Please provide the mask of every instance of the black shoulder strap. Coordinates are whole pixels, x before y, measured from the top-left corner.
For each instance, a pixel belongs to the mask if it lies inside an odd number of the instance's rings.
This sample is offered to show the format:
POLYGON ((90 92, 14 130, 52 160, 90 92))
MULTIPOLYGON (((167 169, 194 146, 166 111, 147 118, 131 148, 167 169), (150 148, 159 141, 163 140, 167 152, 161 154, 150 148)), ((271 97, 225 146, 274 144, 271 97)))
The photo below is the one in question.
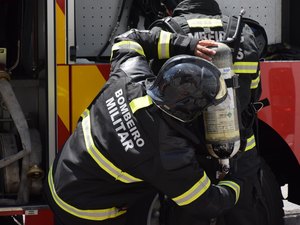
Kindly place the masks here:
POLYGON ((254 113, 254 118, 253 131, 255 132, 256 146, 257 149, 260 154, 259 138, 259 121, 257 113, 263 108, 270 105, 269 99, 267 97, 256 102, 250 104, 254 113))
POLYGON ((181 34, 185 35, 185 33, 179 24, 171 17, 166 17, 162 19, 159 19, 153 22, 149 27, 149 29, 150 29, 156 26, 158 27, 162 27, 160 28, 165 29, 170 32, 175 33, 181 34))

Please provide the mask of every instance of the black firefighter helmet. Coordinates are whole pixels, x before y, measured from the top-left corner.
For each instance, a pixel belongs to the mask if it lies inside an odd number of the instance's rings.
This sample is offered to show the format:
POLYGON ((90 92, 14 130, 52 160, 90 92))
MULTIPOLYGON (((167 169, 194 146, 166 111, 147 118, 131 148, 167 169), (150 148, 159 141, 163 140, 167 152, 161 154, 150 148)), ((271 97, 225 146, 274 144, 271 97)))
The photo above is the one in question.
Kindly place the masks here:
POLYGON ((158 107, 166 113, 175 118, 183 122, 189 122, 196 118, 199 114, 209 106, 218 104, 224 100, 227 95, 227 89, 224 81, 218 68, 210 62, 195 56, 183 55, 179 55, 173 57, 166 61, 160 70, 155 80, 147 91, 147 93, 158 107))

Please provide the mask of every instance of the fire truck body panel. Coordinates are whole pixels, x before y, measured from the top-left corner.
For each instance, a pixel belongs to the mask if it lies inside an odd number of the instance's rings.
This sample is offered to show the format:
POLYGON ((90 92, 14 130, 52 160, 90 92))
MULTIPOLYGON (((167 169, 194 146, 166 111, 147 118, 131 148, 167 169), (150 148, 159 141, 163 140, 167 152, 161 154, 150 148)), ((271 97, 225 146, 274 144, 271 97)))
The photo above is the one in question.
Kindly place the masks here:
POLYGON ((300 136, 300 91, 299 87, 300 81, 300 61, 278 61, 276 62, 265 62, 261 63, 261 76, 263 88, 262 98, 268 98, 270 102, 270 106, 263 109, 259 114, 260 118, 272 127, 285 141, 294 153, 297 158, 298 162, 300 162, 300 138, 296 138, 300 136))

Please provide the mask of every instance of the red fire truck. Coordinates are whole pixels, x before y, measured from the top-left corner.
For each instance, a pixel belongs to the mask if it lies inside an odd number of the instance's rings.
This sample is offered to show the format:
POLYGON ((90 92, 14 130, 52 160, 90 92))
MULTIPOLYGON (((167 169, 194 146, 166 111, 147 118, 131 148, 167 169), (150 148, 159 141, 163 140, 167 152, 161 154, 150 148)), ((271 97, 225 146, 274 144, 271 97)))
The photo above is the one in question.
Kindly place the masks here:
MULTIPOLYGON (((108 78, 110 67, 109 61, 111 42, 114 36, 124 32, 131 27, 146 27, 158 17, 161 6, 159 0, 35 0, 0 0, 0 174, 0 224, 53 225, 53 216, 43 197, 42 185, 50 165, 55 156, 75 127, 78 118, 85 108, 99 91, 108 78)), ((262 1, 231 0, 227 1, 218 0, 225 15, 238 15, 242 8, 246 10, 245 16, 259 22, 266 30, 269 42, 268 55, 260 64, 263 89, 263 98, 269 98, 270 106, 263 108, 259 113, 258 132, 259 148, 262 155, 270 167, 280 186, 288 184, 288 200, 300 205, 299 183, 300 171, 299 167, 300 157, 300 54, 299 29, 295 29, 300 20, 296 13, 300 3, 293 0, 262 1)))

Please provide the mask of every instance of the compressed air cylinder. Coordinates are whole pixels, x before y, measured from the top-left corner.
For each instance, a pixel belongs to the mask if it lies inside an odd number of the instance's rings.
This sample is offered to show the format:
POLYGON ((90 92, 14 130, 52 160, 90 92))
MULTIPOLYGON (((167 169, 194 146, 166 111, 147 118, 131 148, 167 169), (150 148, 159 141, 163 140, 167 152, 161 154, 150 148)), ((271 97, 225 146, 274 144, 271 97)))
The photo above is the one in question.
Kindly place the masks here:
POLYGON ((237 76, 233 73, 232 56, 231 49, 226 45, 222 43, 218 43, 218 47, 213 48, 216 50, 216 54, 213 58, 213 64, 217 66, 221 72, 221 76, 226 80, 227 88, 227 96, 225 100, 221 103, 217 105, 213 105, 207 108, 207 109, 203 114, 205 131, 205 135, 207 147, 210 154, 214 157, 219 159, 225 164, 229 164, 229 158, 236 154, 240 147, 240 137, 237 106, 236 97, 236 81, 237 76))

